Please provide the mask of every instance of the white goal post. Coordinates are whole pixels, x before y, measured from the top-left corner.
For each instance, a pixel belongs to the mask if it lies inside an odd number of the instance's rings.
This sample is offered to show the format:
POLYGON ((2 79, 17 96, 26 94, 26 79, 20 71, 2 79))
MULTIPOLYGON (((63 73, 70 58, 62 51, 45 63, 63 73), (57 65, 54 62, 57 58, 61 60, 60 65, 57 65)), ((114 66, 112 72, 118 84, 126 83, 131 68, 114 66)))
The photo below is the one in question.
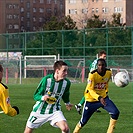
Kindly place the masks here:
POLYGON ((24 56, 24 78, 28 77, 27 76, 27 70, 43 70, 44 68, 47 69, 51 69, 52 70, 53 69, 53 65, 54 63, 57 59, 56 55, 44 55, 40 56, 24 56))

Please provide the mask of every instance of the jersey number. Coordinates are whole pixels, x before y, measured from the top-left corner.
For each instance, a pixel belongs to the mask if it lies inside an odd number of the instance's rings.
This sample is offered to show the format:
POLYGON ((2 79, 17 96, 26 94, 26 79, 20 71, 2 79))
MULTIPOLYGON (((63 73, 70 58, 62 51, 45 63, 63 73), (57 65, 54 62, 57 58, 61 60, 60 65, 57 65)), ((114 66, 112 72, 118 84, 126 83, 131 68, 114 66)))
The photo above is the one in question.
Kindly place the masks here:
POLYGON ((33 116, 32 116, 29 121, 33 123, 36 119, 37 121, 37 117, 33 116))

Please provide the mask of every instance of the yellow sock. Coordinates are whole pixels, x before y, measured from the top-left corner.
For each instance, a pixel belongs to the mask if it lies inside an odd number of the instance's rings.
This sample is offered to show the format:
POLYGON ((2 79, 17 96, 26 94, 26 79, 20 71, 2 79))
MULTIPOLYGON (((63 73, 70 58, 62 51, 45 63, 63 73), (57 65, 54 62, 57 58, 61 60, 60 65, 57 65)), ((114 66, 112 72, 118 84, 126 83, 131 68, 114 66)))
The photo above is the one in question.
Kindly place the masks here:
POLYGON ((110 121, 109 126, 107 132, 108 133, 113 133, 117 120, 115 120, 111 118, 110 121))
POLYGON ((74 133, 79 133, 80 129, 81 129, 81 125, 78 123, 75 128, 73 132, 74 133))

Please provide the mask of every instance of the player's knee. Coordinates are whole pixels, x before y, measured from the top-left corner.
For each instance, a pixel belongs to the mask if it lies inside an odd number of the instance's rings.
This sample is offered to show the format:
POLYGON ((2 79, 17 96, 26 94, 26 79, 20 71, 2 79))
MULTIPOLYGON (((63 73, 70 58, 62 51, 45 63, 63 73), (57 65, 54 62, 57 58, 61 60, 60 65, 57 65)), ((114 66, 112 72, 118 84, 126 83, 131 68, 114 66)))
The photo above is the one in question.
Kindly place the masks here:
POLYGON ((65 127, 62 127, 61 131, 62 129, 62 133, 69 133, 70 131, 69 127, 67 126, 63 126, 65 127))
POLYGON ((114 112, 115 113, 111 115, 112 119, 113 119, 117 120, 120 114, 120 112, 121 111, 117 110, 114 112))

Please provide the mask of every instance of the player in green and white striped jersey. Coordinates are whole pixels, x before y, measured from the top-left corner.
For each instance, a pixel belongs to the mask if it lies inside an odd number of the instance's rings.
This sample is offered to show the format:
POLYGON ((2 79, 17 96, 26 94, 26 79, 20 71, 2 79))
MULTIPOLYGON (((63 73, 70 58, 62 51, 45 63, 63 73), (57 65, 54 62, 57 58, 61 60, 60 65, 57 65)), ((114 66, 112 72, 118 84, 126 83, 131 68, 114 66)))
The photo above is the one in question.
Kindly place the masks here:
MULTIPOLYGON (((103 50, 98 53, 98 58, 94 60, 90 66, 90 72, 91 72, 96 69, 97 69, 97 61, 99 58, 106 59, 106 52, 103 50)), ((79 103, 75 105, 75 107, 78 113, 81 114, 82 106, 84 104, 85 100, 84 96, 83 96, 79 103)), ((99 110, 95 111, 98 112, 102 112, 99 110)))
POLYGON ((61 110, 60 100, 62 99, 66 105, 67 110, 71 110, 72 106, 73 106, 70 102, 69 97, 70 93, 69 89, 70 89, 71 82, 66 78, 68 67, 66 63, 62 61, 56 61, 54 65, 54 73, 48 75, 43 78, 37 88, 37 89, 34 94, 34 100, 36 100, 36 104, 35 104, 27 122, 26 127, 24 133, 32 133, 33 129, 40 127, 42 125, 47 122, 50 122, 51 125, 55 127, 59 127, 61 129, 62 133, 69 133, 70 131, 70 130, 67 123, 65 118, 61 110))

